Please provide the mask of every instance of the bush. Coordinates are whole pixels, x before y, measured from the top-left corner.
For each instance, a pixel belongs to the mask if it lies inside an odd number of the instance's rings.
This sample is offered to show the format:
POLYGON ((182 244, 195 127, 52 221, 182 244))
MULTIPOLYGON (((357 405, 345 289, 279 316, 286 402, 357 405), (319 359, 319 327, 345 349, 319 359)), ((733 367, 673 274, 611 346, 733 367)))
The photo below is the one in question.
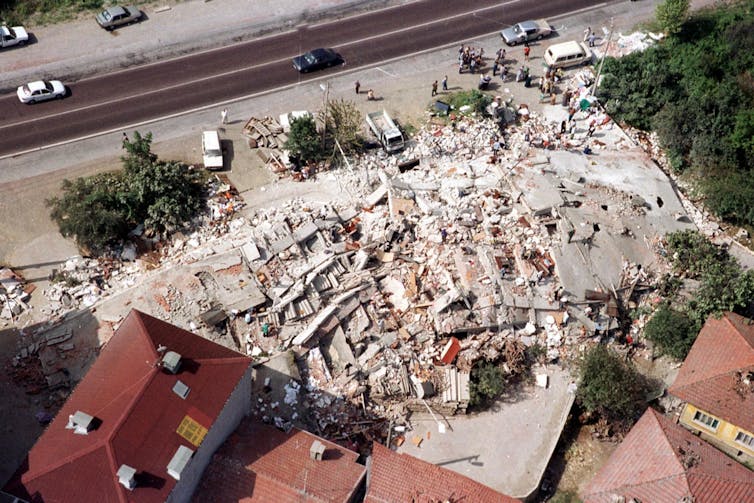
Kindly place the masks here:
POLYGON ((291 122, 291 128, 287 140, 283 147, 291 152, 291 156, 302 162, 317 161, 322 159, 323 155, 323 150, 322 139, 316 128, 316 124, 314 120, 310 115, 298 118, 294 118, 291 122))
POLYGON ((346 154, 352 153, 361 150, 364 140, 361 133, 363 118, 362 114, 356 106, 354 102, 341 99, 330 101, 327 108, 327 116, 325 121, 324 111, 319 114, 320 121, 327 125, 327 135, 330 145, 332 145, 333 140, 337 141, 346 154))
POLYGON ((579 386, 577 392, 577 399, 587 412, 597 413, 609 421, 625 425, 630 424, 642 414, 647 405, 645 396, 649 390, 649 386, 641 375, 615 352, 601 344, 594 346, 586 352, 579 364, 579 386))
POLYGON ((451 94, 448 98, 448 104, 451 105, 455 113, 459 113, 460 108, 468 105, 470 109, 469 113, 473 113, 484 116, 486 113, 486 108, 492 101, 492 97, 476 89, 466 91, 462 91, 451 94))
POLYGON ((666 304, 662 304, 645 326, 644 333, 648 339, 658 346, 661 352, 668 355, 677 360, 684 360, 693 343, 700 328, 685 314, 671 308, 666 304))
POLYGON ((494 364, 489 362, 482 362, 472 369, 469 387, 470 391, 470 405, 479 405, 495 399, 503 392, 505 385, 505 377, 502 370, 494 364))
POLYGON ((657 6, 656 11, 657 20, 666 33, 674 34, 679 32, 689 12, 689 0, 666 0, 657 6))

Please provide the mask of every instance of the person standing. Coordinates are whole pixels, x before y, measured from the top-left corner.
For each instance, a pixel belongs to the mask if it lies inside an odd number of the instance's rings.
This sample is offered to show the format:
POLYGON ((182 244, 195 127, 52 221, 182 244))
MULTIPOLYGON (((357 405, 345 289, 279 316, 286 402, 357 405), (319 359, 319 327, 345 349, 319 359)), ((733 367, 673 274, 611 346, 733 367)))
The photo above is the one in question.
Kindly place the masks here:
POLYGON ((527 41, 525 43, 523 51, 524 55, 524 59, 527 63, 529 61, 530 51, 530 47, 527 41))
POLYGON ((588 37, 588 46, 590 47, 594 47, 595 45, 595 41, 596 37, 594 33, 590 33, 590 34, 588 37))
POLYGON ((221 124, 225 125, 228 121, 227 116, 228 118, 228 110, 229 109, 225 108, 221 111, 221 124))
POLYGON ((448 83, 447 85, 448 78, 446 74, 442 80, 442 90, 444 91, 448 91, 448 83))
POLYGON ((436 79, 432 84, 432 91, 431 96, 433 97, 437 95, 438 83, 436 79))
POLYGON ((509 67, 504 65, 501 70, 501 78, 502 82, 507 82, 508 79, 509 67))
POLYGON ((493 78, 497 73, 500 63, 500 62, 499 58, 496 58, 493 64, 492 73, 493 78))
POLYGON ((360 93, 360 89, 361 85, 359 80, 357 80, 354 85, 355 89, 355 93, 358 95, 360 93))
POLYGON ((476 60, 472 57, 469 63, 470 73, 473 74, 475 73, 476 60))
POLYGON ((584 31, 583 41, 586 42, 588 41, 589 36, 592 32, 591 27, 587 27, 584 31))

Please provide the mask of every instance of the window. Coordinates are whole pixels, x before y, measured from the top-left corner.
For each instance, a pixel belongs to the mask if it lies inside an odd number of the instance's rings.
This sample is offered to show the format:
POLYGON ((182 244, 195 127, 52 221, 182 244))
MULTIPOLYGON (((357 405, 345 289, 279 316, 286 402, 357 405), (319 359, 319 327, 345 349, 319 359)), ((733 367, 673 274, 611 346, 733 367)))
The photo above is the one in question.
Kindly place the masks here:
POLYGON ((739 431, 736 436, 735 439, 736 442, 740 443, 749 448, 754 448, 754 437, 747 434, 742 431, 739 431))
POLYGON ((716 430, 719 424, 718 419, 712 417, 705 414, 700 411, 696 411, 693 420, 698 423, 712 430, 716 430))

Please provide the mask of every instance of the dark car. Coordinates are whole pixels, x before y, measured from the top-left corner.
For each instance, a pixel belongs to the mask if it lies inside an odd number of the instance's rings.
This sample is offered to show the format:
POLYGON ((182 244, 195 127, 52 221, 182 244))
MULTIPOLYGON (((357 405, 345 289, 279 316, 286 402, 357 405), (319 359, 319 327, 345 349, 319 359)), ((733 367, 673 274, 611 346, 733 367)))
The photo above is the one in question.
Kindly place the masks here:
POLYGON ((300 72, 304 73, 330 67, 338 64, 342 64, 344 61, 340 54, 329 48, 319 48, 308 52, 300 56, 293 58, 293 66, 300 72))

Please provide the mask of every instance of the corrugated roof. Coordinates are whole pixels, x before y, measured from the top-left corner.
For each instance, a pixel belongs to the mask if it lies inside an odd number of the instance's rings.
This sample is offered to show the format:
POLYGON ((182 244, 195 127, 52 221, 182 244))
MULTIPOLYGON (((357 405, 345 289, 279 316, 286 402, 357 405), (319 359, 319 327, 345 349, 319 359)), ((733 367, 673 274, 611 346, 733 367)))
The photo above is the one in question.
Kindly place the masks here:
POLYGON ((676 503, 685 497, 692 497, 695 503, 716 503, 727 501, 742 503, 754 503, 754 473, 700 439, 684 428, 652 409, 648 409, 628 434, 607 462, 582 492, 583 503, 613 503, 618 496, 656 503, 676 503))
POLYGON ((449 501, 484 503, 503 503, 518 502, 518 500, 498 492, 465 476, 406 454, 399 454, 378 443, 373 443, 373 449, 369 477, 369 485, 364 503, 424 502, 449 501))
POLYGON ((254 420, 243 421, 239 427, 216 452, 193 499, 194 503, 217 502, 266 502, 284 503, 307 502, 348 502, 361 483, 366 471, 366 467, 356 462, 359 454, 302 430, 294 429, 287 433, 254 420), (311 460, 309 449, 315 440, 322 442, 326 449, 321 461, 311 460))
POLYGON ((700 332, 680 370, 675 382, 669 389, 670 393, 695 406, 746 430, 754 433, 754 392, 742 385, 740 374, 754 371, 754 322, 748 319, 733 313, 727 313, 719 319, 709 318, 700 332))
POLYGON ((246 356, 138 311, 132 310, 106 345, 98 358, 29 453, 26 461, 3 490, 26 499, 36 498, 48 502, 164 501, 175 485, 175 480, 167 474, 166 466, 179 446, 197 447, 175 431, 187 415, 208 430, 251 363, 246 356), (78 410, 91 414, 100 425, 87 435, 77 435, 65 428, 69 416, 78 410), (159 345, 182 354, 182 368, 176 376, 158 367, 162 355, 157 352, 159 345), (137 488, 130 492, 119 484, 116 473, 122 463, 137 469, 137 488), (185 401, 173 393, 172 387, 179 378, 192 389, 185 401))

